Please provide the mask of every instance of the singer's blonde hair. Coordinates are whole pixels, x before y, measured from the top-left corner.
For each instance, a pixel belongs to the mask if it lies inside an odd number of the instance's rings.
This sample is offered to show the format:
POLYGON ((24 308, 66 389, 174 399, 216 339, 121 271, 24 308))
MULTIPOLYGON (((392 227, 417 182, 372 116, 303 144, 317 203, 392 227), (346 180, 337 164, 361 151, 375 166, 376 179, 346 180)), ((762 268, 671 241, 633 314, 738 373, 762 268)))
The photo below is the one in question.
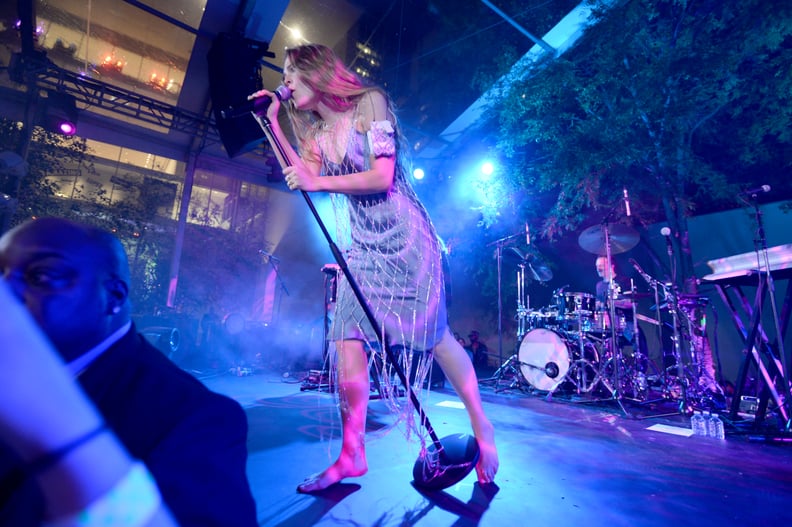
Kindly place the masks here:
MULTIPOLYGON (((346 66, 332 49, 322 44, 307 44, 286 49, 286 56, 296 70, 300 72, 303 82, 322 98, 325 105, 332 110, 341 113, 354 109, 364 95, 377 91, 388 101, 388 119, 396 130, 397 154, 397 167, 409 173, 408 161, 402 154, 408 151, 391 101, 388 95, 381 87, 364 83, 360 77, 346 66)), ((317 112, 297 109, 292 100, 287 105, 290 122, 301 149, 311 137, 316 123, 320 118, 317 112)))

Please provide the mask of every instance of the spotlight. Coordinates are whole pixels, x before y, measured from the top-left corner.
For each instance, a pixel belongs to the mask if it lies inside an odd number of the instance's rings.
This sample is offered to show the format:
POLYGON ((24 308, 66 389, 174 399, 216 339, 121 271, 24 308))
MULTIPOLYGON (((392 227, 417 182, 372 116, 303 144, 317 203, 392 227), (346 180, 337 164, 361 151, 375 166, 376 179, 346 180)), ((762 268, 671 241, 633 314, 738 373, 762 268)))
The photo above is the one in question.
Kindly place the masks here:
POLYGON ((48 130, 67 136, 72 136, 76 134, 76 126, 78 114, 74 97, 68 94, 60 92, 48 92, 46 103, 46 125, 48 130))
POLYGON ((489 161, 485 161, 482 165, 481 167, 481 171, 483 175, 487 176, 492 175, 494 171, 494 167, 493 163, 489 161))
POLYGON ((57 130, 64 135, 69 136, 73 136, 76 132, 76 125, 68 120, 61 120, 57 126, 57 130))
POLYGON ((413 173, 413 176, 415 180, 421 180, 425 177, 425 173, 423 169, 421 168, 416 168, 413 173))

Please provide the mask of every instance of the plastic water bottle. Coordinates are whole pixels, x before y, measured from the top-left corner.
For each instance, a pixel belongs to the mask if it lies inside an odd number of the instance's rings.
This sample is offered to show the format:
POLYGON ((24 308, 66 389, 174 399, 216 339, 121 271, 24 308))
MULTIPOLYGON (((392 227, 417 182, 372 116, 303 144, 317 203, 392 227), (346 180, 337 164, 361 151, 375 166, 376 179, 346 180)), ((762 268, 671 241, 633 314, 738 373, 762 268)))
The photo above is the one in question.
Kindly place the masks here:
POLYGON ((699 436, 706 437, 708 434, 708 425, 704 417, 700 411, 694 411, 690 421, 691 421, 691 427, 695 436, 699 436))
POLYGON ((709 417, 707 423, 707 435, 712 438, 719 440, 724 440, 725 436, 724 423, 720 418, 718 414, 713 413, 709 417))
POLYGON ((704 436, 709 437, 710 435, 710 418, 711 416, 710 411, 706 410, 705 409, 702 413, 704 424, 704 436))

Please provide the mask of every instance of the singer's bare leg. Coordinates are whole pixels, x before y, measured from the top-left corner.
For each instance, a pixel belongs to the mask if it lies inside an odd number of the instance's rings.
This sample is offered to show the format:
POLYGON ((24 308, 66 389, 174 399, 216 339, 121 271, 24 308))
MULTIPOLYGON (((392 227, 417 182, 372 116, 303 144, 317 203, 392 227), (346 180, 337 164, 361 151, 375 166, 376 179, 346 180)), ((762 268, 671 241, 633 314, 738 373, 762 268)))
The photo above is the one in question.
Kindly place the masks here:
POLYGON ((479 483, 489 483, 493 481, 499 466, 499 460, 494 438, 494 428, 486 416, 482 404, 475 370, 469 357, 462 347, 447 329, 440 342, 435 347, 433 351, 435 358, 467 409, 472 428, 480 450, 480 457, 476 467, 479 483))
POLYGON ((364 439, 367 408, 370 393, 370 385, 367 358, 361 341, 348 340, 336 342, 337 357, 337 374, 342 430, 342 447, 339 456, 335 462, 322 472, 307 477, 297 488, 298 492, 305 493, 315 492, 326 488, 348 477, 363 476, 367 471, 364 439))

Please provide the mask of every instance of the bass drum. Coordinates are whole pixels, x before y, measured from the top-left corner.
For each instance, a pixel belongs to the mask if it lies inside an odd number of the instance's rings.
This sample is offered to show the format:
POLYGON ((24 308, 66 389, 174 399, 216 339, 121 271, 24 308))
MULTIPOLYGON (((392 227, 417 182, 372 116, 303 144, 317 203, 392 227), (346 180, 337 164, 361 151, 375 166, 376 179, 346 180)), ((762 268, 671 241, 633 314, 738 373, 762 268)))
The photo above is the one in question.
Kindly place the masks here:
POLYGON ((521 342, 518 355, 520 364, 520 370, 526 381, 539 390, 554 391, 564 380, 570 368, 571 358, 566 343, 560 335, 549 329, 540 328, 531 331, 526 334, 521 342))
POLYGON ((565 337, 560 333, 542 328, 528 332, 522 340, 519 351, 520 371, 527 382, 537 389, 552 392, 556 390, 564 381, 569 381, 577 393, 586 393, 592 390, 599 380, 599 354, 595 344, 583 335, 565 337))

